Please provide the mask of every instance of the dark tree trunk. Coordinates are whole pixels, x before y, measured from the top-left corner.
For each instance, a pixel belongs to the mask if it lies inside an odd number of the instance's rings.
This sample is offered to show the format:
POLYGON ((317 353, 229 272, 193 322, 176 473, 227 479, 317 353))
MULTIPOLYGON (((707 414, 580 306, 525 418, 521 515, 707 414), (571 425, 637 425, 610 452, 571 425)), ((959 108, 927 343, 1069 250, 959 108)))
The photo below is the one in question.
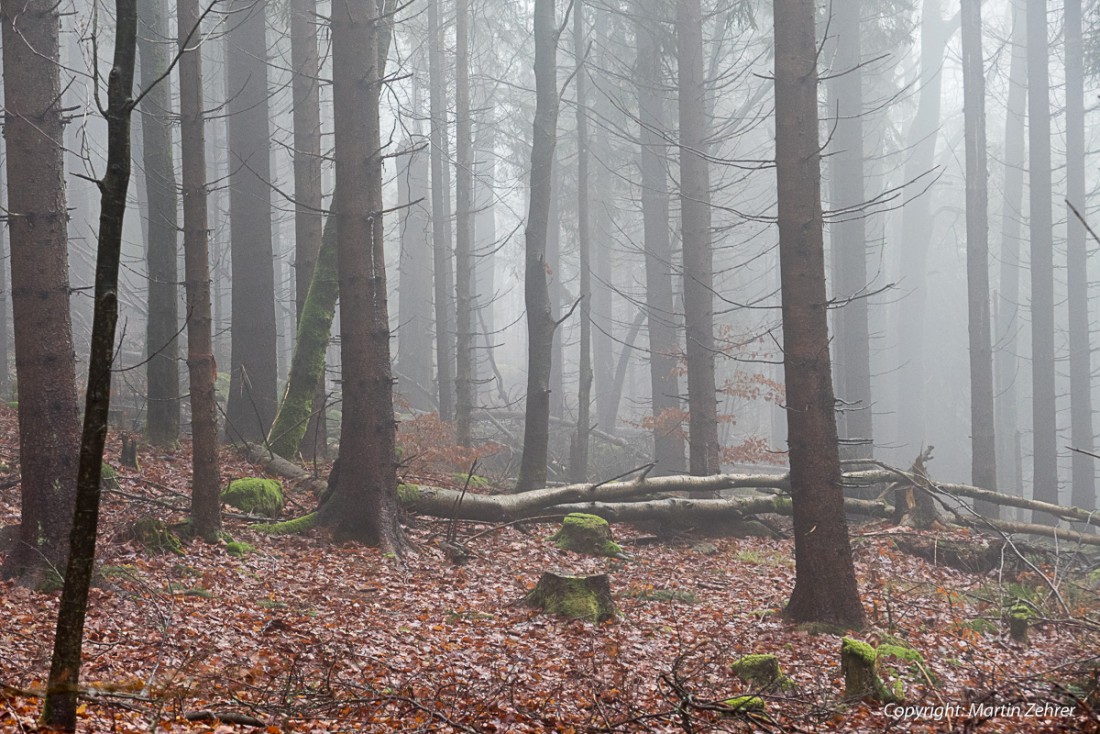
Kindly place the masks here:
MULTIPOLYGON (((556 319, 558 314, 562 313, 563 295, 563 286, 560 268, 561 264, 561 231, 560 210, 561 182, 555 178, 551 184, 545 255, 545 261, 548 274, 548 294, 551 317, 556 319)), ((558 328, 554 330, 551 354, 550 379, 549 387, 550 415, 555 418, 564 418, 564 358, 562 340, 562 330, 558 328)))
POLYGON ((649 365, 652 401, 655 471, 661 474, 679 474, 685 471, 685 448, 678 415, 681 409, 680 384, 677 371, 680 356, 672 280, 672 248, 669 231, 669 198, 665 162, 668 146, 661 131, 668 128, 667 107, 658 90, 662 88, 659 13, 661 5, 655 0, 649 0, 645 7, 645 20, 636 20, 637 53, 635 71, 637 86, 640 128, 640 166, 646 278, 646 306, 649 336, 649 365))
POLYGON ((118 312, 118 282, 124 218, 130 173, 130 133, 136 48, 137 0, 117 0, 115 7, 115 46, 113 64, 108 79, 106 118, 108 127, 106 172, 100 182, 101 200, 94 296, 94 314, 83 429, 79 454, 75 508, 64 584, 61 596, 50 671, 42 717, 43 725, 75 733, 84 625, 95 554, 100 498, 101 474, 111 395, 111 370, 115 348, 115 335, 118 312))
POLYGON ((543 486, 546 481, 550 407, 550 377, 555 321, 551 311, 547 285, 546 248, 552 190, 552 178, 559 103, 556 74, 557 37, 554 0, 534 0, 534 21, 536 101, 531 154, 531 187, 525 238, 525 301, 528 331, 528 370, 524 441, 517 491, 526 491, 543 486))
MULTIPOLYGON (((180 425, 178 277, 177 269, 178 245, 177 193, 170 122, 171 104, 171 86, 166 78, 146 95, 140 108, 145 189, 148 206, 147 250, 149 294, 146 338, 148 407, 145 436, 150 443, 160 446, 173 446, 178 442, 180 425)), ((167 12, 164 0, 148 0, 139 4, 141 81, 143 86, 150 86, 166 73, 174 44, 169 35, 167 12)))
POLYGON ((383 6, 373 2, 333 6, 332 21, 333 84, 336 179, 334 202, 338 240, 343 408, 337 477, 329 500, 321 509, 321 522, 333 528, 336 537, 358 540, 401 555, 406 545, 398 520, 396 460, 396 424, 393 410, 387 289, 383 242, 382 161, 379 102, 386 55, 391 34, 392 1, 383 6))
POLYGON ((680 143, 680 190, 683 251, 684 297, 689 415, 689 468, 693 475, 709 475, 720 471, 715 378, 715 347, 713 331, 713 288, 709 170, 704 153, 706 142, 706 89, 703 69, 702 20, 699 0, 679 0, 677 5, 678 75, 680 143))
POLYGON ((1020 258, 1024 179, 1026 161, 1024 120, 1026 111, 1026 19, 1021 0, 1013 0, 1012 5, 1013 31, 1006 117, 999 287, 996 316, 998 350, 995 355, 996 398, 995 405, 996 420, 999 427, 997 453, 998 462, 997 473, 1003 485, 1020 491, 1022 478, 1018 468, 1019 427, 1018 404, 1019 363, 1017 357, 1017 335, 1021 328, 1020 313, 1020 258))
POLYGON ((839 307, 834 310, 835 375, 837 396, 842 402, 838 419, 838 431, 848 458, 870 458, 873 454, 873 438, 867 286, 865 196, 861 7, 861 0, 847 0, 832 4, 832 23, 836 33, 836 51, 831 78, 828 83, 830 110, 836 114, 835 127, 831 136, 831 204, 837 211, 838 221, 831 226, 832 257, 834 262, 832 297, 839 307))
POLYGON ((571 442, 569 477, 571 482, 578 483, 586 481, 588 469, 591 393, 593 379, 592 362, 591 303, 592 299, 590 242, 589 235, 589 186, 587 110, 587 86, 585 60, 584 0, 576 0, 573 9, 573 28, 576 69, 575 83, 576 87, 577 179, 578 230, 577 235, 580 263, 580 335, 577 428, 571 442))
MULTIPOLYGON (((322 184, 321 131, 319 97, 319 63, 316 32, 317 17, 316 0, 292 0, 290 15, 294 142, 295 239, 295 309, 296 323, 301 320, 306 299, 322 240, 322 184)), ((315 452, 323 454, 327 443, 327 428, 324 408, 311 414, 300 448, 307 458, 314 458, 315 452)), ((317 382, 314 404, 322 405, 325 394, 324 379, 317 382)))
POLYGON ((399 259, 398 346, 397 362, 399 375, 398 390, 413 407, 428 411, 433 409, 431 402, 421 397, 431 384, 432 374, 431 326, 433 322, 431 273, 432 251, 428 172, 428 160, 423 151, 413 151, 398 161, 399 169, 398 175, 401 247, 399 259), (403 386, 404 381, 411 381, 413 385, 403 386))
POLYGON ((908 149, 912 150, 905 167, 904 180, 915 182, 906 187, 902 218, 903 235, 900 264, 901 282, 904 298, 898 305, 899 366, 897 372, 897 440, 905 452, 926 443, 924 410, 926 373, 924 366, 927 288, 927 262, 932 233, 931 192, 928 188, 935 175, 936 148, 939 137, 942 80, 941 67, 954 24, 946 21, 940 16, 940 0, 924 0, 922 7, 918 108, 907 133, 908 149))
POLYGON ((456 271, 456 439, 461 446, 469 446, 471 442, 471 414, 474 408, 474 351, 476 332, 474 326, 474 258, 473 245, 474 233, 472 124, 470 103, 469 14, 469 0, 456 0, 456 228, 455 249, 456 271))
POLYGON ((820 188, 820 159, 818 137, 816 48, 813 0, 775 0, 775 114, 784 354, 789 432, 789 453, 797 580, 785 613, 796 621, 818 621, 860 628, 864 622, 845 519, 830 366, 820 188))
POLYGON ((493 384, 492 363, 494 359, 493 351, 499 340, 495 332, 494 303, 496 299, 495 271, 497 242, 494 186, 496 171, 496 130, 497 122, 492 115, 492 99, 482 95, 477 107, 484 110, 480 116, 475 145, 475 168, 476 174, 474 183, 475 209, 475 244, 476 302, 477 322, 481 330, 484 342, 483 351, 484 359, 477 362, 476 369, 477 384, 483 385, 486 393, 492 394, 493 384))
POLYGON ((232 276, 232 325, 231 384, 227 413, 227 437, 233 440, 261 441, 270 429, 277 408, 277 340, 272 239, 269 110, 267 83, 265 4, 244 0, 233 0, 229 7, 226 47, 227 85, 227 114, 230 171, 229 176, 232 276))
POLYGON ((442 50, 444 42, 439 19, 439 0, 428 0, 431 149, 431 198, 434 259, 434 276, 436 360, 440 418, 444 421, 453 421, 455 408, 454 377, 455 364, 453 348, 454 330, 454 314, 451 295, 454 291, 451 245, 449 164, 445 90, 446 86, 442 62, 442 50))
POLYGON ((218 455, 216 388, 217 367, 213 351, 211 301, 211 276, 208 247, 208 202, 206 184, 206 152, 200 19, 200 0, 177 0, 177 22, 180 58, 179 69, 185 280, 187 319, 187 359, 191 415, 192 457, 192 494, 190 511, 195 535, 208 540, 214 540, 221 527, 220 474, 218 455))
MULTIPOLYGON (((1067 211, 1067 265, 1069 321, 1071 441, 1075 448, 1090 452, 1094 451, 1091 378, 1091 356, 1086 238, 1083 224, 1072 211, 1067 211)), ((1083 48, 1082 39, 1082 0, 1065 0, 1065 38, 1067 199, 1078 211, 1084 213, 1086 198, 1085 176, 1083 48)), ((1085 454, 1072 452, 1072 504, 1083 509, 1096 508, 1095 460, 1085 454)))
MULTIPOLYGON (((1057 505, 1059 495, 1058 478, 1054 336, 1055 332, 1054 297, 1049 80, 1049 48, 1047 32, 1047 0, 1027 0, 1028 24, 1028 109, 1030 198, 1031 306, 1033 440, 1033 497, 1057 505)), ((1035 511, 1032 522, 1054 523, 1052 516, 1035 511)))
MULTIPOLYGON (((993 364, 992 359, 988 248, 988 179, 986 145, 985 86, 982 45, 981 0, 962 0, 962 54, 964 77, 964 119, 965 131, 967 264, 971 403, 972 481, 975 485, 991 489, 996 487, 996 452, 994 418, 993 364)), ((999 508, 991 503, 979 502, 974 506, 984 516, 998 518, 999 508)))
POLYGON ((64 568, 73 511, 79 429, 70 313, 63 150, 57 144, 63 134, 58 58, 59 10, 55 2, 2 0, 3 65, 5 82, 5 128, 13 315, 20 435, 21 507, 20 542, 5 560, 3 572, 9 577, 48 567, 64 568))

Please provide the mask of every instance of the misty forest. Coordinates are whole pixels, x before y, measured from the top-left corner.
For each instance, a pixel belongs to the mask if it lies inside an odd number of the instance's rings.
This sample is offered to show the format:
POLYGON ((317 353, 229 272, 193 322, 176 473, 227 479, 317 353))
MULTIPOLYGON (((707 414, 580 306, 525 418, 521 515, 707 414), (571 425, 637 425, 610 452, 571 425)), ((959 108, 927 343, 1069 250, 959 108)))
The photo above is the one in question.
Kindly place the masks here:
POLYGON ((1100 176, 1100 1, 1083 0, 0 0, 3 102, 0 196, 0 727, 4 732, 521 732, 1100 731, 1100 553, 1096 389, 1100 384, 1100 176))

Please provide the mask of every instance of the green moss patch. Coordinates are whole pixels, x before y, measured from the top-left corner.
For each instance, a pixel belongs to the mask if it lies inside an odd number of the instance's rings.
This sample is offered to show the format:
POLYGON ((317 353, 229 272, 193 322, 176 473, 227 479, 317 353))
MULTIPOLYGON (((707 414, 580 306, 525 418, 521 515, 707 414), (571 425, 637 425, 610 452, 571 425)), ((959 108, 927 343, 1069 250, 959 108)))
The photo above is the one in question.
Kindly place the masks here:
POLYGON ((253 530, 269 535, 291 535, 304 533, 315 527, 318 521, 318 514, 315 512, 293 519, 278 523, 268 524, 260 524, 253 526, 253 530))
POLYGON ((759 696, 747 695, 727 699, 723 703, 729 710, 722 713, 731 714, 754 712, 762 712, 766 710, 766 705, 763 699, 759 696))
POLYGON ((243 557, 254 551, 256 549, 250 544, 245 542, 231 541, 226 544, 226 553, 235 557, 243 557))
POLYGON ((588 555, 604 556, 622 559, 630 559, 620 546, 612 540, 610 527, 607 521, 599 516, 582 513, 571 513, 564 518, 560 530, 549 538, 558 548, 588 555))
POLYGON ((179 537, 161 520, 149 517, 145 517, 138 520, 132 525, 127 534, 129 539, 135 541, 147 551, 154 554, 173 553, 179 555, 183 555, 182 543, 179 537))
POLYGON ((878 653, 869 643, 846 637, 842 639, 841 652, 841 660, 845 683, 845 697, 852 700, 869 699, 884 702, 902 702, 904 698, 901 681, 896 681, 893 688, 887 687, 878 674, 878 653))
POLYGON ((782 673, 776 656, 769 654, 754 654, 741 657, 731 664, 731 672, 744 682, 755 690, 764 691, 775 689, 785 690, 795 688, 792 680, 782 673))
POLYGON ((221 499, 224 503, 248 513, 261 515, 274 519, 280 515, 285 504, 285 500, 280 482, 274 479, 258 478, 243 478, 232 481, 227 489, 223 491, 221 499))
POLYGON ((545 572, 533 590, 524 597, 523 602, 528 606, 544 610, 549 613, 596 623, 612 619, 616 613, 610 590, 607 574, 594 576, 566 576, 545 572))

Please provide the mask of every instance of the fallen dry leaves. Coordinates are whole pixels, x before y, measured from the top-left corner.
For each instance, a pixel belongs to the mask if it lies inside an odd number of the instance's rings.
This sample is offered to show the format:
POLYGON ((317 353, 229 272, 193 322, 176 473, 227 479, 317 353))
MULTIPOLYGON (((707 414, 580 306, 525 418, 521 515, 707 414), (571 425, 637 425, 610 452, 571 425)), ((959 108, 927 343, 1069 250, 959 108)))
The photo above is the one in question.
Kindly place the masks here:
MULTIPOLYGON (((838 635, 799 630, 778 616, 792 588, 794 571, 790 541, 718 539, 694 550, 690 543, 640 543, 647 530, 617 525, 616 536, 636 558, 630 563, 562 553, 546 542, 549 526, 506 527, 472 541, 473 558, 463 567, 449 564, 438 549, 446 524, 412 517, 407 532, 419 551, 403 567, 372 548, 330 544, 321 532, 305 537, 262 537, 240 521, 227 521, 228 533, 257 547, 243 559, 228 555, 224 547, 195 543, 181 556, 147 556, 118 538, 120 528, 140 514, 182 519, 163 507, 107 493, 99 557, 108 577, 92 594, 83 679, 89 690, 80 714, 82 730, 97 732, 327 732, 392 731, 566 732, 631 731, 1081 731, 1096 726, 1096 714, 1080 707, 1065 717, 1015 716, 892 720, 880 704, 843 704, 838 635), (550 568, 576 573, 610 573, 621 618, 598 626, 539 615, 515 603, 550 568), (768 698, 767 716, 722 717, 714 703, 749 691, 729 671, 730 661, 750 652, 772 652, 799 689, 768 698), (264 727, 184 719, 184 713, 206 711, 248 714, 264 727)), ((876 641, 893 634, 924 654, 924 671, 887 662, 886 673, 904 678, 908 702, 926 706, 982 700, 1070 700, 1051 686, 1073 680, 1075 664, 1095 661, 1097 626, 1050 622, 1038 625, 1027 648, 1008 641, 996 607, 997 580, 937 567, 893 550, 887 529, 877 525, 854 529, 856 561, 871 626, 860 638, 876 641)), ((5 580, 0 586, 0 684, 0 731, 34 731, 40 701, 32 695, 48 669, 57 594, 40 594, 5 580)), ((121 490, 129 494, 175 504, 187 491, 187 452, 166 454, 145 449, 139 471, 121 471, 121 490)), ((0 525, 18 521, 18 487, 0 490, 0 525)), ((1080 620, 1097 611, 1094 592, 1067 593, 1080 620)), ((226 479, 255 471, 227 450, 223 474, 226 479)), ((3 436, 14 446, 10 414, 0 409, 3 436)), ((459 540, 487 527, 462 524, 459 540)), ((292 498, 301 506, 312 507, 313 498, 300 493, 292 498)))

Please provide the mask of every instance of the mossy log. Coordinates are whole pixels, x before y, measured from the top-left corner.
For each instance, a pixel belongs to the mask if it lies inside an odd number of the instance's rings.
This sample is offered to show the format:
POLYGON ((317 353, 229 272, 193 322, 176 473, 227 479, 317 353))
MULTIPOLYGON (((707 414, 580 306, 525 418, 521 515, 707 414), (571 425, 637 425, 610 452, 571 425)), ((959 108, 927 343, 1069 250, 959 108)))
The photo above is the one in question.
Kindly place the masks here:
POLYGON ((872 646, 861 641, 846 637, 842 639, 841 654, 841 661, 845 682, 845 698, 852 700, 861 700, 870 699, 886 703, 903 701, 904 697, 899 685, 894 691, 888 688, 878 674, 878 654, 872 646))
POLYGON ((278 523, 268 524, 261 524, 253 526, 253 530, 269 535, 292 535, 305 533, 317 525, 318 521, 318 514, 314 512, 297 518, 278 523))
POLYGON ((561 527, 550 539, 560 549, 589 555, 602 556, 624 559, 628 558, 619 545, 613 541, 609 523, 600 516, 582 513, 570 513, 563 519, 561 527))
POLYGON ((263 478, 248 477, 232 481, 223 493, 221 498, 224 503, 248 513, 261 515, 270 518, 277 518, 282 512, 285 502, 281 484, 278 480, 263 478))
POLYGON ((592 576, 567 576, 545 571, 534 589, 527 594, 522 601, 525 605, 554 614, 596 623, 615 618, 616 612, 611 593, 608 575, 604 574, 592 576))

